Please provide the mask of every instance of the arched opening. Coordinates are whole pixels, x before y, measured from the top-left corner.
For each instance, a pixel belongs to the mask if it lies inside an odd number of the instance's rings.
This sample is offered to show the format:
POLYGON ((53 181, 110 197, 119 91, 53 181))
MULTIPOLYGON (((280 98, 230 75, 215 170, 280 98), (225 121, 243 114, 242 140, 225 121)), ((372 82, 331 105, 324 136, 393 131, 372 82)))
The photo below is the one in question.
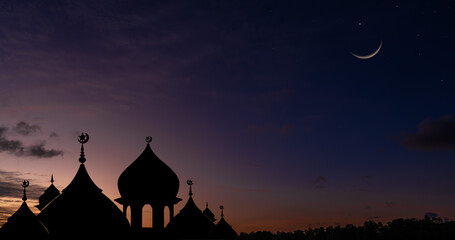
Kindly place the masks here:
POLYGON ((142 211, 142 227, 145 228, 152 228, 153 224, 152 215, 153 211, 152 207, 148 204, 147 204, 143 206, 142 211))
POLYGON ((164 227, 166 227, 169 222, 170 218, 170 211, 168 206, 167 205, 164 209, 164 227))
POLYGON ((127 206, 126 210, 125 215, 128 220, 131 226, 131 207, 129 206, 127 206))

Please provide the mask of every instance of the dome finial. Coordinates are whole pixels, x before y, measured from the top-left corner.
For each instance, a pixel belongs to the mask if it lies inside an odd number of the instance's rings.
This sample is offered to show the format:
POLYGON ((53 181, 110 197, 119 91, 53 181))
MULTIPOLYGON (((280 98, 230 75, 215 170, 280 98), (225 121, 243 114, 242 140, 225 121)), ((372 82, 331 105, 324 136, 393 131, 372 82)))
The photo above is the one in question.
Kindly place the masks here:
POLYGON ((51 183, 52 185, 54 181, 53 174, 51 174, 51 183))
POLYGON ((81 134, 78 138, 78 142, 81 143, 81 151, 80 155, 79 162, 83 164, 86 160, 85 158, 84 149, 83 145, 88 142, 89 139, 89 135, 86 133, 81 133, 81 134))
POLYGON ((221 214, 222 219, 224 216, 223 209, 224 211, 224 207, 225 206, 221 205, 220 204, 221 214))
POLYGON ((188 181, 187 179, 187 183, 190 187, 189 194, 190 198, 193 194, 192 191, 192 187, 191 187, 193 184, 193 182, 190 178, 188 181))
POLYGON ((21 186, 25 189, 24 190, 22 200, 25 202, 27 200, 26 193, 26 189, 29 185, 29 181, 28 180, 24 180, 21 186))
POLYGON ((152 141, 152 137, 151 136, 147 136, 145 140, 148 144, 152 141))

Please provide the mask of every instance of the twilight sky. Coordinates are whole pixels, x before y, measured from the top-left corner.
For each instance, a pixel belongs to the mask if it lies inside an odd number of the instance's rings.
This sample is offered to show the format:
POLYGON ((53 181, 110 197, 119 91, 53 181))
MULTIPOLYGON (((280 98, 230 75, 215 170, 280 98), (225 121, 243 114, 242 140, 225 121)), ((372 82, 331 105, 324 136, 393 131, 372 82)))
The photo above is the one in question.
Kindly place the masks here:
POLYGON ((90 133, 90 140, 85 146, 86 166, 93 180, 111 200, 119 197, 117 180, 122 171, 137 158, 146 146, 145 136, 152 135, 151 147, 157 155, 177 173, 181 184, 178 196, 185 199, 175 207, 177 213, 187 200, 188 186, 184 183, 191 177, 195 202, 203 210, 206 201, 219 219, 219 205, 224 204, 226 220, 239 232, 263 230, 290 231, 315 226, 362 224, 366 219, 385 222, 395 218, 421 217, 430 212, 455 220, 455 174, 455 77, 453 61, 455 36, 455 4, 450 1, 225 1, 56 1, 0 1, 0 225, 20 206, 22 194, 21 181, 29 178, 29 206, 35 205, 37 198, 48 185, 52 173, 58 189, 64 189, 77 171, 80 146, 76 136, 82 132, 90 133), (351 54, 366 55, 376 50, 382 40, 382 48, 375 57, 364 60, 356 58, 351 54))

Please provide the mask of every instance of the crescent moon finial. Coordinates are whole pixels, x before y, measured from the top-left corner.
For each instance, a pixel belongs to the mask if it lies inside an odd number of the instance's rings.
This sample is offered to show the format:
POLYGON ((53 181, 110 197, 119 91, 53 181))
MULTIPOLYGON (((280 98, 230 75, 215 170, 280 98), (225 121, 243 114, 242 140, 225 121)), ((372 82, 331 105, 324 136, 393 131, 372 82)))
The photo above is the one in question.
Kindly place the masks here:
POLYGON ((190 198, 193 194, 192 191, 192 187, 191 186, 193 185, 193 181, 190 179, 186 181, 188 182, 186 183, 190 186, 189 193, 190 198))
POLYGON ((222 219, 224 216, 223 209, 224 211, 224 207, 225 206, 221 205, 220 204, 221 214, 222 219))
POLYGON ((22 200, 25 202, 27 200, 26 193, 26 189, 29 185, 29 181, 28 180, 24 180, 21 185, 24 189, 23 191, 23 195, 22 200))
POLYGON ((190 178, 188 181, 187 179, 187 184, 191 186, 192 184, 193 186, 193 182, 190 178))
POLYGON ((81 133, 81 134, 78 138, 78 142, 81 143, 81 151, 80 155, 79 162, 82 163, 82 164, 86 162, 85 154, 84 153, 84 149, 83 145, 88 142, 89 138, 89 135, 86 133, 81 133))
POLYGON ((152 137, 151 136, 147 136, 145 140, 148 144, 149 143, 152 141, 152 137))
POLYGON ((78 138, 78 142, 82 144, 83 144, 87 143, 89 139, 89 135, 86 133, 81 133, 80 137, 79 135, 78 138))
POLYGON ((23 188, 27 188, 29 185, 29 181, 28 180, 24 180, 21 185, 23 188))

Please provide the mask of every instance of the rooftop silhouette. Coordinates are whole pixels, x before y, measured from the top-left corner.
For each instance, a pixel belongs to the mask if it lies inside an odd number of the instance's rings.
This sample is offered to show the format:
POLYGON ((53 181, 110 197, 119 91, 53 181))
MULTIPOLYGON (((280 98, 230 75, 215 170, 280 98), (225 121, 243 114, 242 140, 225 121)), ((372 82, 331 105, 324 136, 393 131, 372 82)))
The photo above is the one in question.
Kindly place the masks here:
POLYGON ((206 207, 203 211, 204 214, 211 220, 213 221, 211 222, 215 222, 216 220, 215 216, 212 211, 208 208, 208 203, 206 203, 206 207))
POLYGON ((114 200, 123 205, 123 211, 126 215, 127 207, 131 207, 131 226, 134 230, 142 228, 142 208, 148 203, 153 209, 153 227, 156 231, 160 231, 164 230, 164 208, 168 206, 170 214, 169 218, 172 219, 174 215, 174 205, 182 200, 176 197, 179 189, 179 180, 176 174, 162 161, 157 157, 150 147, 151 137, 146 137, 147 144, 141 155, 129 166, 123 171, 118 180, 118 188, 122 198, 114 200))
POLYGON ((156 156, 150 147, 151 137, 146 138, 147 145, 144 150, 134 162, 123 171, 118 180, 118 188, 122 198, 114 200, 123 205, 123 212, 112 202, 92 180, 84 164, 87 160, 84 151, 84 146, 89 140, 89 134, 82 133, 77 140, 81 143, 81 150, 79 160, 79 168, 71 182, 61 193, 53 184, 54 178, 51 174, 51 184, 39 198, 39 205, 35 206, 41 211, 36 217, 26 205, 26 193, 25 188, 29 185, 28 181, 23 181, 24 192, 22 205, 9 219, 0 230, 0 239, 21 239, 25 238, 36 239, 64 239, 71 238, 90 239, 94 238, 111 239, 141 239, 153 237, 159 239, 173 239, 208 238, 211 231, 217 234, 218 238, 232 238, 232 228, 224 221, 223 214, 219 223, 215 226, 215 216, 208 208, 208 203, 203 213, 198 207, 193 200, 192 186, 193 182, 188 179, 189 191, 189 198, 182 210, 174 218, 174 205, 182 200, 176 197, 179 189, 179 180, 175 172, 156 156), (142 209, 147 203, 153 208, 153 226, 150 230, 142 227, 142 209), (169 225, 164 226, 164 207, 169 207, 169 225), (126 216, 128 206, 131 210, 131 226, 126 216), (231 233, 224 230, 231 228, 231 233))
POLYGON ((12 216, 8 218, 8 221, 4 224, 0 230, 0 239, 38 239, 40 240, 49 239, 49 235, 48 231, 45 226, 41 223, 35 214, 31 211, 26 202, 27 199, 26 194, 26 189, 29 185, 29 181, 25 180, 23 181, 22 186, 24 189, 23 197, 22 198, 23 202, 20 207, 12 216))
POLYGON ((126 218, 114 203, 107 197, 102 192, 91 179, 84 164, 86 160, 85 157, 83 144, 88 141, 88 134, 81 134, 78 141, 82 144, 79 162, 81 163, 75 176, 69 185, 51 202, 38 214, 38 217, 48 229, 52 239, 64 239, 69 237, 86 238, 109 238, 125 236, 129 233, 129 224, 126 218))
POLYGON ((221 212, 221 218, 214 228, 210 231, 209 236, 209 238, 218 239, 234 239, 238 236, 236 232, 232 227, 232 226, 227 223, 224 218, 224 214, 223 209, 224 211, 224 206, 220 206, 221 212))
POLYGON ((37 207, 40 211, 56 197, 60 194, 60 191, 55 187, 53 183, 54 181, 53 175, 51 175, 51 184, 44 192, 39 198, 39 205, 34 206, 37 207))
POLYGON ((192 195, 193 195, 192 190, 193 181, 188 179, 187 183, 189 186, 189 196, 188 200, 186 204, 180 212, 175 217, 172 221, 170 221, 166 228, 167 232, 174 238, 187 239, 197 239, 208 238, 208 235, 211 229, 215 226, 212 220, 203 213, 196 205, 193 200, 192 195))

